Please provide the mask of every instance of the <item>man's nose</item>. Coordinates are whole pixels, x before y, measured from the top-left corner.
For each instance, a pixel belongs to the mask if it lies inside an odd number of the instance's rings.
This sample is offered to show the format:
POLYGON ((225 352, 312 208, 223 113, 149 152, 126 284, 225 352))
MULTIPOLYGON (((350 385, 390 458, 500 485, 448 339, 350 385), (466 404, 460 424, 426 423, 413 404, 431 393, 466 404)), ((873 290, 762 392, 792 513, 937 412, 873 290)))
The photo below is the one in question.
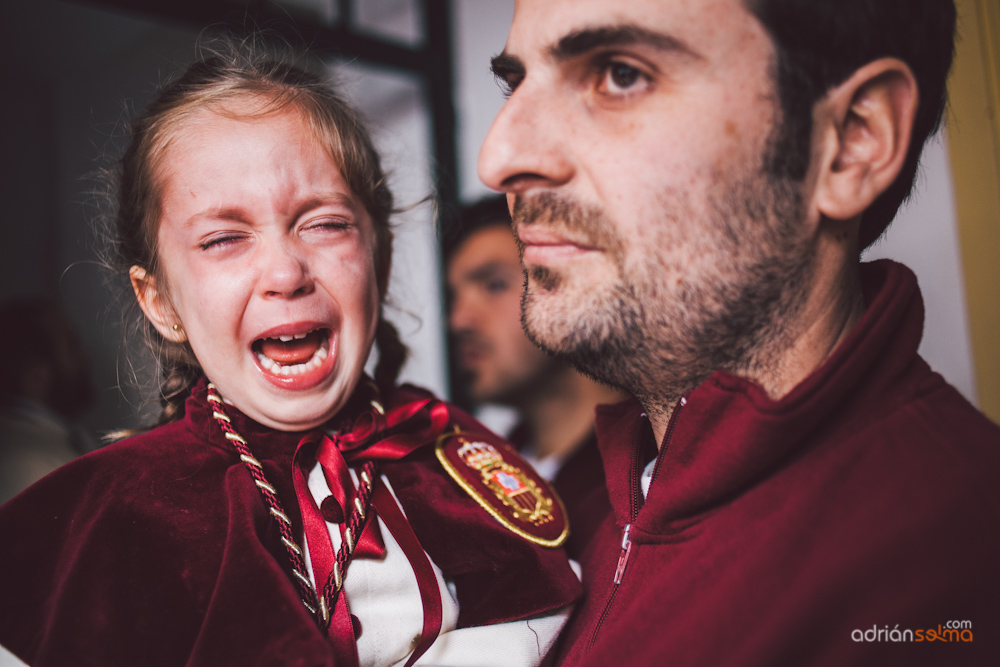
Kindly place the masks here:
POLYGON ((467 295, 463 294, 463 290, 455 290, 449 311, 448 324, 450 330, 452 334, 457 334, 468 331, 473 327, 476 318, 475 313, 476 309, 472 305, 467 295))
POLYGON ((301 250, 294 247, 292 243, 286 241, 269 244, 263 250, 261 260, 262 264, 259 285, 259 289, 263 296, 291 298, 311 293, 315 287, 308 260, 301 250))
POLYGON ((478 170, 481 180, 492 189, 513 194, 522 194, 536 188, 550 188, 565 184, 573 175, 570 145, 566 140, 567 123, 560 117, 558 101, 553 95, 544 93, 541 85, 535 86, 526 78, 512 94, 496 117, 481 148, 478 163, 478 170))

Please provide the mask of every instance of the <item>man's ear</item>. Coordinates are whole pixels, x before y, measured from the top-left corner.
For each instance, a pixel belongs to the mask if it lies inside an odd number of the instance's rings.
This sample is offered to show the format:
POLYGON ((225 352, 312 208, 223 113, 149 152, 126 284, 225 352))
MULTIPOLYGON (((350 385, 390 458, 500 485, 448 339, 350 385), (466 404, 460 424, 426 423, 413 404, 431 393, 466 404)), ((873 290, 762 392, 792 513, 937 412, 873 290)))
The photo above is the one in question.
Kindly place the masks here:
POLYGON ((833 220, 847 220, 855 218, 865 211, 896 179, 906 159, 918 102, 918 87, 912 71, 903 61, 893 58, 883 58, 867 64, 821 99, 814 109, 814 149, 818 148, 821 158, 816 188, 816 204, 820 213, 833 220))
POLYGON ((167 340, 179 343, 185 342, 187 338, 179 319, 166 297, 159 292, 156 283, 156 279, 141 267, 133 265, 129 272, 131 283, 140 307, 145 315, 163 337, 167 340))

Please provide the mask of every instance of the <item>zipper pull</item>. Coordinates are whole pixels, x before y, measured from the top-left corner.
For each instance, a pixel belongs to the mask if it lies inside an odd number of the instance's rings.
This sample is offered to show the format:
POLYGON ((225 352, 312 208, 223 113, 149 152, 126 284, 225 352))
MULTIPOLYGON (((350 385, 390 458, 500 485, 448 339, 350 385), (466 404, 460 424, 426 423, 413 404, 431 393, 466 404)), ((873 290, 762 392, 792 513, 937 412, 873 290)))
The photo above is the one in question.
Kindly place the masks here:
POLYGON ((631 524, 627 524, 624 529, 624 533, 621 545, 622 551, 620 555, 614 577, 614 584, 618 586, 621 582, 629 557, 631 549, 630 532, 631 528, 631 524))

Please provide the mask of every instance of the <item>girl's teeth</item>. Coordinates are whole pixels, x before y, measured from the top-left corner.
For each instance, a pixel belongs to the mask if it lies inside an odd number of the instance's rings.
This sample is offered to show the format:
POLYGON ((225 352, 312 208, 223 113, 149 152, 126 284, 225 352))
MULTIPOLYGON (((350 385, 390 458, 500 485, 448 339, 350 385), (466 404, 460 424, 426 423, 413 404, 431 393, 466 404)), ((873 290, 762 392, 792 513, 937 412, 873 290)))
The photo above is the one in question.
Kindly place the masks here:
POLYGON ((299 333, 301 334, 289 335, 281 335, 276 338, 282 342, 289 342, 293 340, 300 340, 306 338, 308 334, 306 333, 299 333))
POLYGON ((271 359, 262 353, 258 353, 257 355, 260 365, 264 368, 268 370, 272 370, 276 363, 271 359))
MULTIPOLYGON (((319 367, 323 361, 327 359, 329 355, 328 349, 325 344, 318 348, 309 361, 299 364, 284 366, 263 354, 264 353, 257 353, 257 357, 261 367, 273 374, 282 376, 299 375, 319 367)), ((305 338, 304 334, 295 338, 305 338)))

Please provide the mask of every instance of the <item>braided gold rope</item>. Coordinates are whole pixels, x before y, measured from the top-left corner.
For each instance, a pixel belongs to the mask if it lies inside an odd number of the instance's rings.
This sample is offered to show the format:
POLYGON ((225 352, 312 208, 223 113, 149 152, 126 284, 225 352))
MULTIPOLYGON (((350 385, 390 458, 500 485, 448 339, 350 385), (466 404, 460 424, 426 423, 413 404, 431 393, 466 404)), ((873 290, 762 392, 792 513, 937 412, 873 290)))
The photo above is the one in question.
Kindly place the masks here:
POLYGON ((329 577, 323 589, 323 598, 332 608, 343 586, 343 580, 361 534, 364 530, 371 506, 373 483, 379 474, 375 461, 368 461, 364 465, 359 475, 359 484, 352 511, 348 520, 342 543, 338 551, 336 559, 329 577))
POLYGON ((316 617, 322 628, 328 622, 329 618, 321 619, 318 613, 321 601, 307 573, 301 550, 295 539, 290 520, 283 509, 274 487, 267 481, 260 463, 252 454, 244 438, 236 432, 224 410, 221 398, 214 384, 209 383, 207 399, 213 404, 213 415, 220 426, 226 438, 233 444, 254 480, 256 485, 280 531, 282 542, 286 549, 302 603, 316 617))
MULTIPOLYGON (((295 540, 290 520, 282 507, 275 488, 267 481, 261 464, 252 454, 246 441, 233 427, 222 406, 222 399, 213 383, 209 383, 207 399, 213 404, 213 416, 219 424, 226 438, 234 445, 255 483, 281 533, 281 540, 287 551, 302 603, 314 616, 321 629, 325 630, 330 624, 330 613, 343 586, 343 579, 369 515, 374 480, 378 477, 378 467, 374 461, 366 461, 359 475, 360 482, 352 511, 348 520, 343 540, 328 578, 321 593, 317 591, 306 571, 302 550, 295 540)), ((375 401, 371 401, 372 407, 384 415, 383 407, 375 401)))

